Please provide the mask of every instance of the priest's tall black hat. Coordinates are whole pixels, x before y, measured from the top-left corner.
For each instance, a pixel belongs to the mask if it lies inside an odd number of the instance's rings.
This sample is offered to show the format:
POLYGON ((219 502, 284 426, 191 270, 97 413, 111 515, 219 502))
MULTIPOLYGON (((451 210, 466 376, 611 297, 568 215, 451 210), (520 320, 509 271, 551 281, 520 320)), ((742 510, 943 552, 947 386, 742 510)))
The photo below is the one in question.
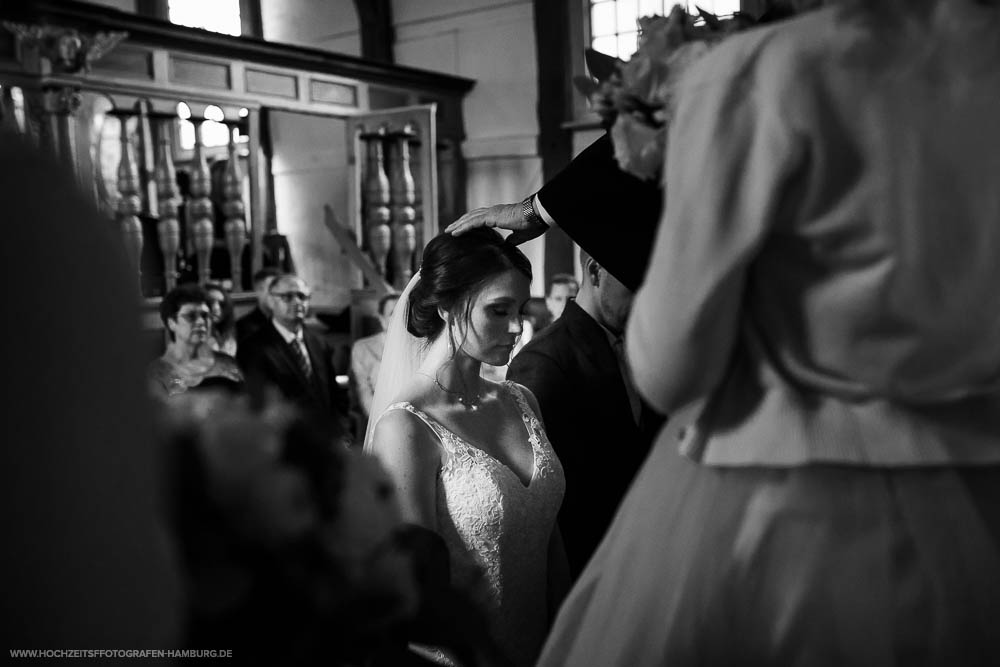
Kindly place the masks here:
POLYGON ((579 154, 568 166, 542 187, 538 195, 544 209, 569 236, 599 264, 629 288, 636 291, 641 284, 648 265, 663 202, 663 191, 656 181, 644 181, 621 170, 614 157, 614 150, 609 135, 605 134, 579 154))

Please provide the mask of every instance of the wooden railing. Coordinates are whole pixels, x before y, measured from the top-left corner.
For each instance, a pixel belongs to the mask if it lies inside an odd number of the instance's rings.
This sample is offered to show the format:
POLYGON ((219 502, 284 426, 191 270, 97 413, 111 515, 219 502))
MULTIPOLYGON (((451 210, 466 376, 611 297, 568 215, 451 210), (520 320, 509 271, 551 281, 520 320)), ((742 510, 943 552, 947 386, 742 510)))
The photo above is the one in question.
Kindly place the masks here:
MULTIPOLYGON (((465 205, 459 149, 463 137, 461 102, 472 81, 313 50, 209 33, 79 2, 36 1, 3 10, 0 34, 0 122, 17 125, 74 167, 82 184, 115 221, 147 298, 159 296, 183 279, 230 281, 236 294, 248 290, 250 273, 277 258, 268 256, 269 238, 280 248, 266 124, 268 114, 278 109, 358 121, 355 192, 347 227, 383 281, 399 286, 408 280, 428 237, 465 205), (402 121, 391 125, 361 120, 381 109, 435 104, 431 129, 402 121), (208 146, 205 137, 209 109, 228 130, 228 145, 208 146), (448 154, 447 187, 437 188, 436 155, 448 154), (193 147, 179 146, 186 122, 194 125, 193 147), (180 102, 191 114, 187 119, 179 116, 180 102), (421 160, 412 153, 416 146, 424 146, 421 160)), ((371 283, 358 272, 358 288, 371 283)))

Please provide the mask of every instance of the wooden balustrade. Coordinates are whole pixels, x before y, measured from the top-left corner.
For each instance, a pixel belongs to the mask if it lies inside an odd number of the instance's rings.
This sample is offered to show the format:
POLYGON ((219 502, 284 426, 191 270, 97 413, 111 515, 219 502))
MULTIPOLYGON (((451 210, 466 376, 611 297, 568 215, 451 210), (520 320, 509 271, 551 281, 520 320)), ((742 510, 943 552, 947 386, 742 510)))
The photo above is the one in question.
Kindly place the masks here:
POLYGON ((357 273, 311 271, 314 276, 334 279, 313 288, 328 294, 379 284, 402 288, 415 270, 424 244, 439 228, 438 212, 463 210, 464 180, 458 148, 463 138, 462 98, 474 83, 457 77, 369 62, 320 51, 213 34, 95 5, 47 0, 30 0, 0 11, 0 123, 28 134, 77 172, 84 190, 94 194, 98 207, 112 216, 147 298, 159 296, 183 280, 231 280, 236 293, 248 288, 249 271, 284 261, 291 249, 278 232, 285 223, 301 230, 315 224, 323 234, 321 206, 315 211, 316 221, 280 222, 273 172, 274 112, 330 117, 332 131, 346 132, 347 153, 339 156, 350 180, 345 201, 327 201, 340 212, 347 235, 336 236, 338 245, 361 242, 345 254, 324 256, 302 252, 308 262, 371 261, 357 273), (220 108, 229 127, 228 146, 205 146, 203 117, 211 104, 220 108), (436 156, 442 146, 449 147, 453 181, 438 187, 436 156), (193 149, 182 138, 178 102, 189 105, 196 138, 193 149))
POLYGON ((364 201, 364 220, 369 252, 380 274, 397 289, 403 289, 414 274, 417 248, 422 246, 418 231, 421 226, 418 204, 418 190, 412 167, 411 146, 419 140, 413 123, 406 122, 394 129, 384 122, 374 131, 360 133, 360 139, 365 145, 364 183, 362 190, 364 201))
POLYGON ((187 175, 187 193, 183 197, 179 186, 173 141, 180 118, 176 113, 145 110, 141 102, 132 107, 111 109, 106 115, 118 121, 120 153, 117 170, 117 200, 115 215, 128 254, 141 284, 154 294, 164 293, 177 285, 182 276, 179 265, 187 269, 187 276, 201 282, 230 279, 235 290, 240 291, 244 288, 243 257, 248 241, 240 152, 236 139, 239 119, 227 120, 230 138, 224 158, 225 166, 221 185, 217 184, 215 193, 203 138, 204 118, 194 117, 195 141, 192 158, 185 171, 187 175), (144 143, 144 135, 151 145, 152 173, 148 189, 143 187, 135 146, 144 143), (228 254, 229 274, 212 265, 216 248, 228 254), (158 267, 162 259, 162 276, 143 274, 143 261, 158 267), (143 218, 155 221, 155 231, 149 225, 146 232, 150 238, 143 237, 143 218), (217 225, 215 209, 221 207, 223 221, 217 225), (143 134, 143 119, 150 124, 150 132, 143 134), (150 259, 151 253, 159 257, 150 259))

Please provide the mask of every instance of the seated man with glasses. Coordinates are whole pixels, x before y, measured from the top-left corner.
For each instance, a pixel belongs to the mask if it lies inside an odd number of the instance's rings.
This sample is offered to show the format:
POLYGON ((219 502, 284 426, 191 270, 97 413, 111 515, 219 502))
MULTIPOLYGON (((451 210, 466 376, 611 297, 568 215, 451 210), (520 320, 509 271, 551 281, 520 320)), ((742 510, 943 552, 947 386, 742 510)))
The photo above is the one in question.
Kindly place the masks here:
POLYGON ((208 294, 203 288, 195 284, 183 284, 170 291, 162 300, 160 306, 160 315, 169 339, 167 347, 163 355, 152 363, 148 370, 151 392, 160 397, 175 396, 196 387, 202 389, 217 387, 233 390, 242 388, 243 377, 234 357, 212 350, 212 322, 208 294))
POLYGON ((337 383, 333 360, 333 350, 323 338, 306 327, 305 320, 309 310, 310 291, 304 280, 292 274, 284 274, 274 278, 268 289, 268 305, 272 314, 270 325, 262 327, 241 342, 238 348, 238 359, 249 380, 255 383, 274 385, 285 397, 310 413, 340 421, 345 420, 349 407, 348 395, 337 383))

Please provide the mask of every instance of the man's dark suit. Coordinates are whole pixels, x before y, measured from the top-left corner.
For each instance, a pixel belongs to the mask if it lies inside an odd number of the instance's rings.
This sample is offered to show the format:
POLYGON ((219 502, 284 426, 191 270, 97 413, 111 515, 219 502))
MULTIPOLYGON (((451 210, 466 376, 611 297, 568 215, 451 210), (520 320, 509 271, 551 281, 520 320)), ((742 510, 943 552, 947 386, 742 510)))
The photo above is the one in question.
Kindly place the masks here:
POLYGON ((285 397, 305 410, 343 422, 348 412, 349 404, 346 392, 337 385, 332 350, 322 338, 306 329, 302 333, 312 367, 312 379, 308 379, 300 367, 294 352, 270 321, 238 345, 237 358, 249 383, 262 382, 276 386, 285 397))
POLYGON ((265 326, 270 324, 270 318, 258 305, 252 311, 237 319, 235 326, 237 345, 241 344, 254 333, 265 326))
POLYGON ((507 377, 528 387, 537 397, 548 436, 563 466, 566 479, 566 490, 559 521, 573 577, 577 577, 600 542, 632 480, 645 458, 662 419, 645 409, 637 426, 616 356, 602 327, 572 300, 567 303, 562 316, 527 344, 511 362, 507 377))

